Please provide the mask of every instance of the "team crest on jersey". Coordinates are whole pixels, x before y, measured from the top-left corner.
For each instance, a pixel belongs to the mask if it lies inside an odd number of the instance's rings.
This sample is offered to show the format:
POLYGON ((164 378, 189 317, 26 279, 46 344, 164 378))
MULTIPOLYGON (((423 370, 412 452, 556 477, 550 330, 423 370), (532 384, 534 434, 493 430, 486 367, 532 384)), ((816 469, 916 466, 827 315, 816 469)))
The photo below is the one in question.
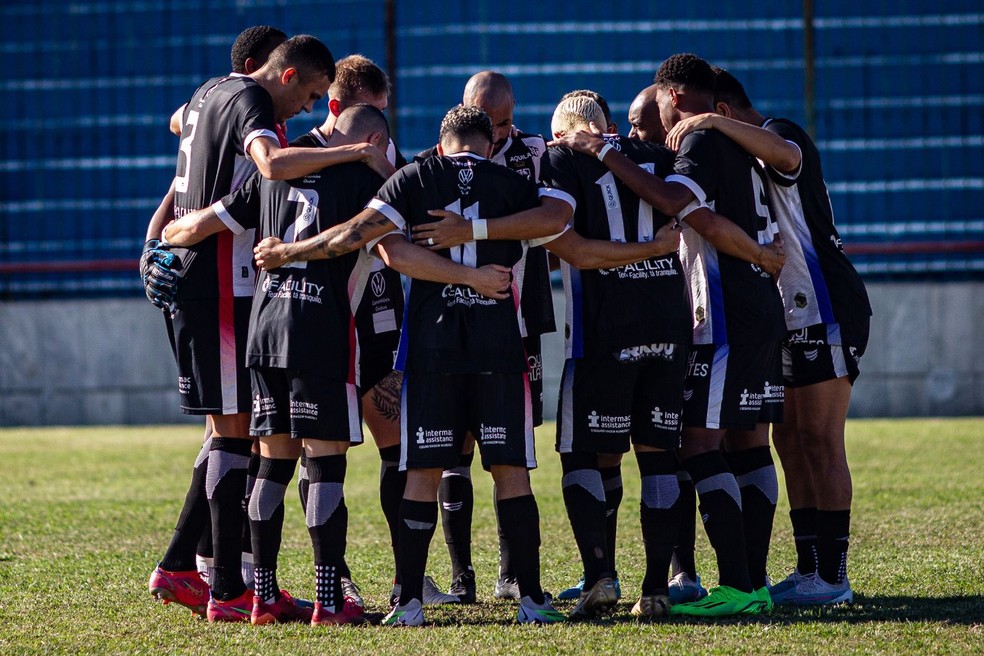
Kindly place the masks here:
POLYGON ((459 185, 458 183, 459 192, 463 195, 467 195, 472 191, 470 186, 474 177, 474 171, 470 168, 465 168, 459 171, 458 177, 459 185))
POLYGON ((802 292, 797 292, 794 297, 794 302, 797 308, 802 309, 806 307, 808 303, 806 295, 802 292))

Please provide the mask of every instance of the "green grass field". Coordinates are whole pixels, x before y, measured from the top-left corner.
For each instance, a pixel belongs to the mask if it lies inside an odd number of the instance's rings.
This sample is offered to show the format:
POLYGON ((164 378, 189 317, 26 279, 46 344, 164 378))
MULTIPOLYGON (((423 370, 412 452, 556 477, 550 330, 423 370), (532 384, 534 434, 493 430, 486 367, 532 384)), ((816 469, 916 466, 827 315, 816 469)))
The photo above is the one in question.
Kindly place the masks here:
MULTIPOLYGON (((179 607, 159 605, 147 592, 147 577, 166 547, 183 498, 200 435, 196 427, 7 429, 0 431, 0 466, 3 470, 0 510, 0 654, 46 653, 336 654, 592 653, 597 654, 681 653, 984 653, 984 419, 944 420, 854 420, 847 427, 855 488, 850 573, 857 600, 852 607, 805 610, 778 609, 771 617, 711 622, 675 620, 657 624, 639 624, 628 614, 640 584, 642 546, 638 528, 638 478, 631 455, 624 464, 625 495, 621 513, 618 559, 624 597, 613 619, 589 624, 537 627, 515 625, 513 604, 491 600, 497 559, 490 479, 477 466, 474 547, 480 599, 476 606, 427 609, 427 628, 344 627, 209 625, 179 607)), ((350 514, 348 560, 371 610, 385 610, 392 569, 387 533, 377 499, 378 455, 369 445, 350 451, 346 496, 350 514)), ((560 467, 552 448, 552 425, 538 430, 541 467, 532 474, 542 517, 544 588, 556 592, 577 580, 581 568, 560 495, 560 467)), ((298 596, 314 596, 310 545, 296 496, 289 495, 279 582, 298 596)), ((794 562, 786 501, 780 499, 769 569, 773 579, 782 578, 794 562)), ((448 584, 449 566, 442 535, 438 529, 427 570, 444 586, 448 584)), ((706 537, 698 530, 698 566, 707 584, 716 577, 706 537)))

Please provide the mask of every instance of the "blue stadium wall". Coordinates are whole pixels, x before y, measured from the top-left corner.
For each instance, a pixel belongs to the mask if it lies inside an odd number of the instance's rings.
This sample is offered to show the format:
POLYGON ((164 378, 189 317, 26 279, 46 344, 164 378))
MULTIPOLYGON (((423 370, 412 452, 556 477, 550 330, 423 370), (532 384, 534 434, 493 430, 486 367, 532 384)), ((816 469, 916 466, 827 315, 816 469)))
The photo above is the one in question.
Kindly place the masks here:
MULTIPOLYGON (((964 0, 855 2, 824 0, 813 5, 815 101, 807 112, 803 10, 812 2, 726 1, 713 3, 714 17, 705 16, 706 3, 619 2, 604 6, 575 0, 554 3, 357 1, 123 2, 6 1, 0 11, 6 30, 1 49, 7 62, 0 113, 4 127, 0 213, 0 300, 140 295, 135 271, 146 223, 173 176, 177 140, 167 129, 168 117, 205 78, 228 71, 230 46, 240 29, 262 23, 321 37, 338 57, 359 51, 391 70, 396 86, 391 114, 399 147, 408 155, 433 144, 441 115, 459 100, 465 80, 476 71, 492 67, 510 76, 517 95, 516 124, 528 131, 547 132, 552 108, 564 91, 592 87, 607 97, 624 132, 626 106, 669 54, 693 51, 737 74, 762 112, 814 123, 838 226, 859 268, 868 280, 982 279, 984 269, 984 5, 964 0)), ((322 102, 313 115, 294 118, 288 129, 297 136, 320 122, 327 108, 322 102)))

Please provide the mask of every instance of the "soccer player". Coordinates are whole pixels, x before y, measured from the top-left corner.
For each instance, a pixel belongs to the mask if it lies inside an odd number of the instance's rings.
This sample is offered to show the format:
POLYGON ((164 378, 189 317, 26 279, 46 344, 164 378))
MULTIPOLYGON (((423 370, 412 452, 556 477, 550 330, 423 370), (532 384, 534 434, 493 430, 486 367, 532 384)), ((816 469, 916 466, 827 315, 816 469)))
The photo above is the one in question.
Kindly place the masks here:
MULTIPOLYGON (((214 571, 206 614, 211 621, 248 621, 253 592, 247 590, 240 571, 241 504, 247 488, 247 467, 252 441, 248 436, 250 401, 248 373, 244 365, 246 328, 255 275, 249 259, 254 234, 248 231, 239 236, 214 235, 194 247, 170 252, 181 280, 167 320, 178 369, 183 412, 209 416, 214 432, 206 463, 196 467, 182 519, 164 559, 151 577, 150 592, 173 599, 200 612, 205 585, 194 569, 194 545, 206 520, 193 510, 202 498, 208 499, 213 535, 214 571)), ((186 110, 175 181, 175 217, 206 206, 240 185, 253 167, 269 179, 292 179, 337 161, 338 154, 329 150, 281 148, 276 126, 323 98, 334 75, 334 60, 324 43, 303 34, 276 47, 265 65, 247 77, 224 77, 198 90, 186 110)))
POLYGON ((853 601, 847 570, 852 484, 844 443, 844 431, 852 386, 859 374, 858 364, 867 344, 871 311, 864 283, 845 254, 834 221, 817 148, 803 129, 787 119, 766 118, 754 108, 742 84, 728 71, 716 69, 715 108, 718 113, 692 117, 676 125, 671 133, 674 143, 694 129, 717 129, 729 136, 767 165, 770 208, 785 239, 787 261, 777 281, 784 305, 788 333, 783 346, 783 371, 785 388, 784 421, 773 426, 773 438, 784 470, 798 563, 790 576, 769 588, 774 602, 809 606, 853 601))
POLYGON ((588 97, 599 105, 604 115, 604 120, 605 124, 602 132, 609 134, 618 134, 618 128, 617 123, 613 121, 608 103, 602 95, 595 91, 587 89, 581 89, 568 92, 561 97, 560 102, 567 100, 574 97, 588 97))
MULTIPOLYGON (((719 584, 705 599, 671 606, 671 614, 722 616, 738 614, 755 614, 771 608, 765 569, 778 486, 768 442, 768 422, 782 401, 780 340, 784 333, 781 299, 767 269, 751 263, 782 255, 778 242, 767 248, 778 232, 766 205, 764 174, 757 162, 734 142, 718 132, 697 131, 683 141, 674 166, 675 173, 662 180, 646 172, 610 149, 602 154, 608 167, 642 198, 667 215, 679 214, 685 221, 681 256, 690 284, 693 309, 693 344, 685 390, 683 443, 678 452, 697 489, 706 532, 718 558, 719 584), (721 240, 722 229, 733 233, 721 240)), ((656 94, 663 126, 669 131, 680 120, 713 109, 714 72, 706 62, 691 53, 668 57, 655 76, 656 94)), ((598 138, 581 138, 581 145, 597 156, 601 150, 598 138)))
MULTIPOLYGON (((346 598, 341 582, 347 520, 343 489, 347 445, 363 441, 351 351, 359 347, 349 340, 350 325, 372 273, 365 254, 352 253, 334 260, 299 263, 261 274, 253 301, 247 360, 251 369, 254 398, 251 433, 259 437, 262 458, 257 484, 249 506, 256 562, 256 588, 251 617, 253 624, 310 619, 313 624, 360 623, 364 609, 346 598), (307 454, 310 483, 306 517, 314 548, 317 600, 313 611, 300 607, 277 585, 276 568, 283 518, 283 499, 302 447, 307 454)), ((164 240, 185 247, 227 228, 238 234, 258 227, 263 237, 277 236, 292 240, 316 234, 356 214, 375 193, 383 180, 364 165, 336 165, 291 181, 270 181, 255 173, 242 188, 205 209, 191 214, 165 229, 164 240)), ((358 105, 341 113, 328 145, 367 142, 384 152, 389 140, 385 117, 370 105, 358 105)), ((418 248, 424 258, 446 262, 418 248)))
MULTIPOLYGON (((540 182, 547 144, 542 136, 519 131, 513 124, 515 97, 509 79, 496 71, 482 71, 472 76, 465 85, 462 102, 466 106, 478 107, 488 114, 493 124, 493 146, 490 160, 523 175, 534 182, 540 182)), ((471 556, 471 529, 474 501, 471 477, 471 467, 474 451, 474 439, 468 437, 461 462, 445 471, 439 490, 442 524, 452 566, 452 582, 448 593, 458 596, 463 603, 474 603, 476 596, 475 576, 471 556)), ((534 246, 528 249, 520 274, 522 278, 522 316, 531 390, 534 426, 540 426, 543 420, 542 335, 556 330, 547 257, 542 246, 534 246)), ((496 598, 520 599, 507 542, 500 529, 499 534, 499 575, 493 592, 496 598)), ((418 155, 418 159, 436 154, 435 148, 418 155)), ((545 197, 542 202, 549 205, 553 200, 545 197)))

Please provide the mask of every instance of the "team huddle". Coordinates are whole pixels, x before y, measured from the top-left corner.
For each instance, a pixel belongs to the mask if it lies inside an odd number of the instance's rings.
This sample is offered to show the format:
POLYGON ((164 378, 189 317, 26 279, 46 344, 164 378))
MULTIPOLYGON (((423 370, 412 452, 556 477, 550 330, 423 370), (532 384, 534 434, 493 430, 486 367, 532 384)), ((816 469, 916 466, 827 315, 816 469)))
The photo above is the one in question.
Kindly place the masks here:
POLYGON ((640 520, 646 573, 631 612, 636 617, 757 615, 778 604, 819 605, 853 601, 847 570, 852 485, 844 448, 844 424, 871 313, 863 282, 842 251, 814 143, 794 122, 760 115, 735 77, 690 53, 670 56, 629 106, 629 136, 620 136, 602 95, 583 89, 563 95, 553 114, 549 140, 513 126, 515 99, 508 78, 494 71, 478 72, 439 126, 437 146, 406 161, 392 142, 385 114, 390 82, 378 66, 358 54, 336 61, 322 42, 260 25, 242 32, 232 50, 233 73, 206 81, 171 119, 180 141, 175 180, 149 225, 140 268, 148 298, 163 311, 178 369, 183 412, 206 417, 205 437, 171 542, 149 581, 150 594, 220 622, 423 625, 425 605, 477 603, 471 555, 472 469, 475 447, 494 481, 500 564, 493 596, 518 601, 518 622, 549 624, 611 614, 622 594, 615 556, 623 454, 634 449, 641 482, 640 520), (543 422, 541 336, 557 329, 549 273, 559 266, 565 290, 565 356, 555 428, 563 497, 583 567, 583 578, 556 597, 576 602, 566 615, 540 585, 540 520, 528 472, 537 466, 533 429, 543 422), (367 612, 346 560, 346 451, 363 440, 364 423, 380 451, 380 500, 393 547, 394 583, 388 614, 367 612), (285 502, 299 459, 298 490, 314 552, 315 600, 296 599, 278 585, 277 570, 285 502), (765 570, 779 492, 769 435, 784 469, 798 562, 787 578, 772 584, 765 570), (719 566, 717 586, 705 590, 693 561, 697 509, 719 566), (427 555, 440 515, 453 577, 446 593, 426 573, 427 555), (327 95, 329 114, 323 125, 289 142, 285 122, 327 95))

